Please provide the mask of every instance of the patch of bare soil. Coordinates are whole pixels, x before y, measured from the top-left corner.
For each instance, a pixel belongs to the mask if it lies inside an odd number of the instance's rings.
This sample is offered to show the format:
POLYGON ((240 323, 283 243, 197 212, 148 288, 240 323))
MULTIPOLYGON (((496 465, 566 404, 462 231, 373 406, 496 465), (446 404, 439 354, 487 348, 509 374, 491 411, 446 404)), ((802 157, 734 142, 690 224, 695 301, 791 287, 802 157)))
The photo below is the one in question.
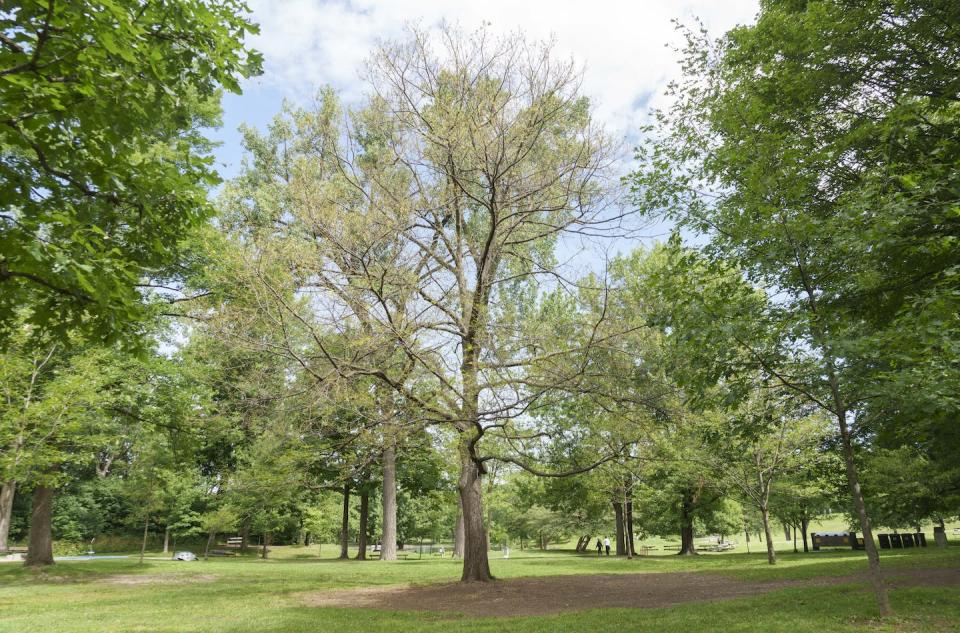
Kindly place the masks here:
MULTIPOLYGON (((602 608, 657 608, 683 603, 716 601, 756 595, 787 587, 802 586, 819 586, 864 581, 864 576, 821 578, 809 581, 780 581, 770 582, 744 581, 718 575, 689 572, 604 575, 578 575, 514 579, 485 583, 449 583, 421 586, 379 587, 329 591, 311 594, 305 599, 310 606, 365 608, 392 611, 462 613, 471 616, 535 616, 602 608)), ((889 583, 893 586, 940 585, 960 585, 960 570, 955 569, 897 571, 889 574, 889 583)))
POLYGON ((200 583, 212 582, 216 580, 217 576, 208 574, 192 575, 148 574, 139 575, 133 574, 126 575, 114 575, 103 577, 97 581, 101 583, 126 586, 149 585, 162 584, 160 585, 200 583))

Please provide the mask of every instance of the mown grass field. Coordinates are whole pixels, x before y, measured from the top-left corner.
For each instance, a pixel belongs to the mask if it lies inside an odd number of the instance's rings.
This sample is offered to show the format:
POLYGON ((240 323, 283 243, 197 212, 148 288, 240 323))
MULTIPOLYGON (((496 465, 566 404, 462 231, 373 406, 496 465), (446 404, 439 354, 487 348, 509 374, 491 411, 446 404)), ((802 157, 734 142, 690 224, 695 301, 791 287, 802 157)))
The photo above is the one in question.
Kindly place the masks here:
MULTIPOLYGON (((307 606, 305 597, 326 589, 450 581, 459 578, 460 561, 430 557, 386 563, 332 560, 336 548, 324 545, 322 558, 315 548, 277 547, 267 562, 248 557, 186 563, 152 558, 140 566, 136 559, 62 562, 39 573, 15 564, 0 564, 0 633, 93 633, 125 631, 235 633, 452 631, 768 631, 790 633, 845 631, 960 631, 960 590, 956 586, 899 588, 891 591, 897 617, 876 622, 872 597, 863 583, 783 589, 752 597, 716 602, 699 602, 654 609, 599 609, 541 617, 473 618, 438 613, 386 612, 370 609, 307 606)), ((777 567, 767 566, 763 554, 727 553, 695 557, 649 556, 631 560, 574 554, 568 551, 512 552, 509 561, 491 552, 493 573, 500 579, 535 576, 580 575, 615 573, 700 572, 745 580, 770 581, 852 575, 866 567, 862 553, 835 550, 808 554, 783 553, 777 567)), ((886 570, 960 567, 960 546, 942 550, 931 548, 887 553, 883 560, 886 570)))

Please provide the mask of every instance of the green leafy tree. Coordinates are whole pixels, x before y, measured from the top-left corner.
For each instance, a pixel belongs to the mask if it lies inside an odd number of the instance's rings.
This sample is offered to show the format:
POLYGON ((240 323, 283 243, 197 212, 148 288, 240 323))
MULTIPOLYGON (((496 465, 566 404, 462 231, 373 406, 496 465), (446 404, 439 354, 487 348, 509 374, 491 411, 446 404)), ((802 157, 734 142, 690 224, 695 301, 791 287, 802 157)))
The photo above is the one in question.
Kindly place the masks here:
POLYGON ((239 92, 238 79, 259 72, 260 55, 243 49, 244 36, 257 30, 244 16, 247 7, 239 0, 184 0, 176 2, 29 0, 0 9, 0 183, 0 341, 8 339, 16 311, 28 305, 27 320, 64 338, 69 331, 81 331, 92 340, 140 333, 134 324, 145 316, 143 286, 162 290, 176 274, 181 241, 208 216, 207 188, 217 182, 203 128, 217 123, 221 88, 239 92))
MULTIPOLYGON (((960 52, 958 5, 934 0, 904 3, 889 0, 800 2, 773 0, 763 3, 756 24, 735 28, 718 41, 690 32, 684 63, 685 77, 674 85, 675 105, 660 115, 659 137, 639 155, 644 165, 634 179, 637 203, 652 212, 664 212, 683 227, 707 236, 706 254, 736 266, 777 299, 762 315, 777 323, 794 356, 805 360, 782 373, 784 383, 830 414, 838 428, 851 497, 864 538, 880 613, 891 612, 857 472, 856 445, 875 401, 935 411, 956 410, 957 240, 960 217, 956 212, 960 118, 954 61, 960 52)), ((930 415, 927 427, 931 433, 942 433, 938 415, 930 415)), ((774 364, 763 353, 754 356, 771 370, 774 364)))

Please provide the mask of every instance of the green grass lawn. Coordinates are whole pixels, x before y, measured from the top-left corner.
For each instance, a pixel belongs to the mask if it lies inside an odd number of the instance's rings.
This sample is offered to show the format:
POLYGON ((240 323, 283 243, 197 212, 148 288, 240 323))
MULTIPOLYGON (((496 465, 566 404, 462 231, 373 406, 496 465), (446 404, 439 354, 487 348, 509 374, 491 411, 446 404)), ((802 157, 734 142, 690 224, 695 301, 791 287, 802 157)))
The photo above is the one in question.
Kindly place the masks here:
MULTIPOLYGON (((426 613, 395 613, 361 609, 304 607, 303 594, 328 588, 451 581, 459 577, 460 561, 430 557, 388 563, 333 560, 335 547, 324 545, 322 558, 315 548, 276 547, 272 552, 273 560, 262 561, 252 558, 218 559, 195 563, 149 560, 138 566, 136 559, 64 562, 38 573, 11 563, 0 564, 0 633, 60 633, 139 631, 162 632, 265 632, 496 631, 782 631, 791 633, 838 631, 960 631, 960 592, 956 587, 895 589, 891 594, 898 617, 881 622, 873 621, 874 604, 863 584, 783 589, 756 597, 712 603, 693 603, 658 609, 609 609, 542 617, 478 619, 426 613)), ((766 566, 763 554, 729 553, 696 557, 650 556, 632 560, 579 555, 566 551, 513 551, 508 561, 491 552, 493 573, 500 578, 570 574, 700 571, 749 580, 800 579, 851 574, 865 569, 863 554, 839 550, 807 554, 784 553, 777 567, 766 566)), ((898 551, 883 556, 886 569, 960 567, 960 547, 898 551)))

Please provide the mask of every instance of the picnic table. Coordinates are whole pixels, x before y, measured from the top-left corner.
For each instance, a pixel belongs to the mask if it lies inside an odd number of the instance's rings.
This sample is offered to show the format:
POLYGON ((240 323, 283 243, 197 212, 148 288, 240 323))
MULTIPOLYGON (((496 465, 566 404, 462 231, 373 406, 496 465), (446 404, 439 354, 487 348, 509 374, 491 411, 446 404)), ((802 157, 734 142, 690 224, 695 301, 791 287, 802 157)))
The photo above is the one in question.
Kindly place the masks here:
POLYGON ((736 548, 738 543, 731 542, 721 541, 712 545, 710 549, 715 552, 719 552, 728 551, 736 548))

